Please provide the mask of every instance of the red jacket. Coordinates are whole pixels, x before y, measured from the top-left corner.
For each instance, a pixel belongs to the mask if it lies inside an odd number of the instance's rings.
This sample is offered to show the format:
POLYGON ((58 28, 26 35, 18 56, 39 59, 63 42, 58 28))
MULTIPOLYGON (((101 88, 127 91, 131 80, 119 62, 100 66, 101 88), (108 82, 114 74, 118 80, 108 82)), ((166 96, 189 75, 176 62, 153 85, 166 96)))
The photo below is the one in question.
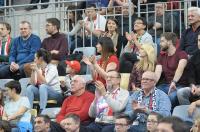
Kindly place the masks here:
POLYGON ((65 99, 62 105, 61 110, 57 116, 56 119, 57 122, 59 123, 63 120, 65 116, 72 113, 76 114, 80 116, 81 121, 85 121, 89 119, 89 117, 88 113, 90 105, 92 102, 94 98, 94 94, 91 93, 87 91, 86 91, 80 96, 75 96, 73 95, 65 99))

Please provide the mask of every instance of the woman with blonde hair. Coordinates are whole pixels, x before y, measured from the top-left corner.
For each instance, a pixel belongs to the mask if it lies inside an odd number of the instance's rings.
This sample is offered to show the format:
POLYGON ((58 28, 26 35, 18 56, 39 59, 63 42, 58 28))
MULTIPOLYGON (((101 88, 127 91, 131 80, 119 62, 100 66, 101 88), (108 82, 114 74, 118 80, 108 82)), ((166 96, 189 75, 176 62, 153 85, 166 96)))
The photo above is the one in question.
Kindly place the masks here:
POLYGON ((154 48, 152 44, 143 44, 140 49, 139 52, 139 57, 140 57, 139 61, 136 62, 133 67, 132 71, 130 75, 129 85, 129 89, 130 91, 134 91, 141 87, 141 82, 142 74, 146 71, 154 71, 155 67, 156 57, 156 53, 154 48))

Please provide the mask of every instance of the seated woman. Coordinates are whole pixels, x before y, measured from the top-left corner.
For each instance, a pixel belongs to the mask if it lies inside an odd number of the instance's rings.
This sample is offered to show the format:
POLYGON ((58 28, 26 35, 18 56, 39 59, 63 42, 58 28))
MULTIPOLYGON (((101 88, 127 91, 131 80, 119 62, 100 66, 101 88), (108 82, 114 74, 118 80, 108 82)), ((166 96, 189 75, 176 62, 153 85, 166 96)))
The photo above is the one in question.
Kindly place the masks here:
POLYGON ((11 81, 7 83, 6 82, 4 91, 5 89, 6 94, 9 98, 9 100, 5 103, 3 115, 2 120, 4 120, 8 121, 15 130, 17 129, 21 132, 22 131, 27 131, 32 132, 32 124, 30 123, 31 119, 30 106, 29 100, 25 97, 20 96, 21 90, 21 86, 19 82, 17 81, 11 81))
POLYGON ((30 80, 31 86, 30 84, 27 88, 26 94, 30 102, 31 106, 31 108, 33 107, 33 103, 34 99, 39 99, 40 101, 39 105, 40 107, 40 112, 44 109, 46 108, 48 99, 56 99, 58 104, 62 102, 62 96, 61 91, 59 78, 58 74, 57 67, 56 65, 50 63, 51 59, 51 55, 50 52, 44 49, 39 49, 36 54, 34 62, 31 66, 32 71, 30 80))
POLYGON ((116 52, 117 57, 119 58, 121 53, 122 48, 125 47, 125 46, 127 42, 127 40, 120 34, 119 33, 119 24, 117 20, 118 19, 116 19, 112 17, 113 18, 108 18, 106 25, 105 31, 106 32, 101 35, 103 36, 110 37, 112 39, 114 46, 114 48, 116 52))
POLYGON ((143 44, 140 49, 139 52, 139 54, 140 60, 134 64, 132 71, 130 75, 129 84, 129 91, 133 91, 133 92, 139 88, 141 88, 141 84, 142 74, 146 71, 154 71, 155 69, 156 56, 154 47, 150 44, 143 44))
POLYGON ((111 70, 117 70, 119 66, 119 62, 117 56, 115 55, 114 46, 112 39, 109 37, 101 37, 98 41, 97 46, 96 44, 97 52, 101 54, 101 57, 97 62, 95 56, 91 56, 90 58, 84 56, 83 59, 84 62, 90 67, 92 74, 93 80, 98 80, 102 82, 105 86, 106 82, 105 79, 107 78, 107 74, 106 71, 111 70))
POLYGON ((128 33, 126 33, 126 37, 128 41, 128 42, 125 48, 124 47, 124 52, 120 58, 120 64, 119 71, 122 73, 130 73, 134 63, 139 59, 139 57, 138 53, 140 48, 141 48, 142 44, 152 44, 154 46, 153 40, 151 35, 146 31, 147 23, 145 19, 139 17, 138 19, 137 17, 134 23, 134 32, 128 33), (127 68, 124 68, 125 67, 127 68))

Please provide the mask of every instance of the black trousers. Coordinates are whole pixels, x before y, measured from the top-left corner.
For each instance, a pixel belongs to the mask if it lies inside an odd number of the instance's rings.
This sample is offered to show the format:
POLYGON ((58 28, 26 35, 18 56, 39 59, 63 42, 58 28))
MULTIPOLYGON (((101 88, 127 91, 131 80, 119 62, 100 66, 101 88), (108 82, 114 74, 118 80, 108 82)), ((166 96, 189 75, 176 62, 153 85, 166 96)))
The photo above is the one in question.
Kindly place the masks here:
POLYGON ((125 53, 120 57, 119 72, 122 73, 131 73, 133 66, 136 61, 138 61, 137 56, 135 53, 125 53))

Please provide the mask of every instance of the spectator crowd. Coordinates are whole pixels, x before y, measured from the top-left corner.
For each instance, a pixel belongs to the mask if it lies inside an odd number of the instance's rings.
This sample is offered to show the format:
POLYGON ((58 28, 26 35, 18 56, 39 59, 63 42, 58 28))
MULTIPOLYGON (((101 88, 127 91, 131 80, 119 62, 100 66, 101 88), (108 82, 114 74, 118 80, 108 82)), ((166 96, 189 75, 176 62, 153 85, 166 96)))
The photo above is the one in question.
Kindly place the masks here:
MULTIPOLYGON (((0 131, 13 132, 50 132, 135 132, 200 132, 200 18, 200 7, 188 7, 187 12, 188 27, 180 32, 180 12, 170 12, 169 9, 176 9, 180 8, 176 2, 171 1, 167 4, 159 1, 141 0, 141 4, 154 2, 154 6, 148 5, 149 14, 138 17, 135 10, 137 3, 124 0, 105 0, 97 1, 87 0, 84 14, 78 11, 79 7, 73 5, 69 5, 66 14, 68 18, 67 24, 69 29, 64 33, 60 33, 61 23, 58 18, 50 18, 46 19, 46 32, 49 36, 41 40, 40 36, 33 34, 31 22, 24 20, 19 23, 19 36, 11 36, 11 27, 9 23, 4 21, 0 22, 0 80, 9 80, 0 90, 0 131), (85 55, 84 52, 73 52, 78 48, 87 49, 83 47, 93 47, 97 53, 89 56, 85 55), (19 81, 24 78, 29 78, 25 89, 19 81), (56 112, 54 108, 49 108, 51 100, 60 109, 56 112), (122 15, 114 17, 105 17, 106 14, 121 13, 122 15), (123 74, 131 75, 128 79, 123 79, 123 74), (123 80, 128 83, 127 87, 122 87, 123 80), (88 74, 92 77, 88 80, 84 74, 88 74), (132 22, 131 27, 128 22, 132 22), (34 109, 37 114, 33 114, 34 109), (48 109, 51 114, 48 114, 48 109)), ((31 10, 36 9, 34 6, 26 9, 31 10)), ((141 10, 147 9, 141 5, 141 10)), ((38 3, 34 0, 30 3, 38 3)), ((43 8, 48 8, 45 4, 43 8)))

